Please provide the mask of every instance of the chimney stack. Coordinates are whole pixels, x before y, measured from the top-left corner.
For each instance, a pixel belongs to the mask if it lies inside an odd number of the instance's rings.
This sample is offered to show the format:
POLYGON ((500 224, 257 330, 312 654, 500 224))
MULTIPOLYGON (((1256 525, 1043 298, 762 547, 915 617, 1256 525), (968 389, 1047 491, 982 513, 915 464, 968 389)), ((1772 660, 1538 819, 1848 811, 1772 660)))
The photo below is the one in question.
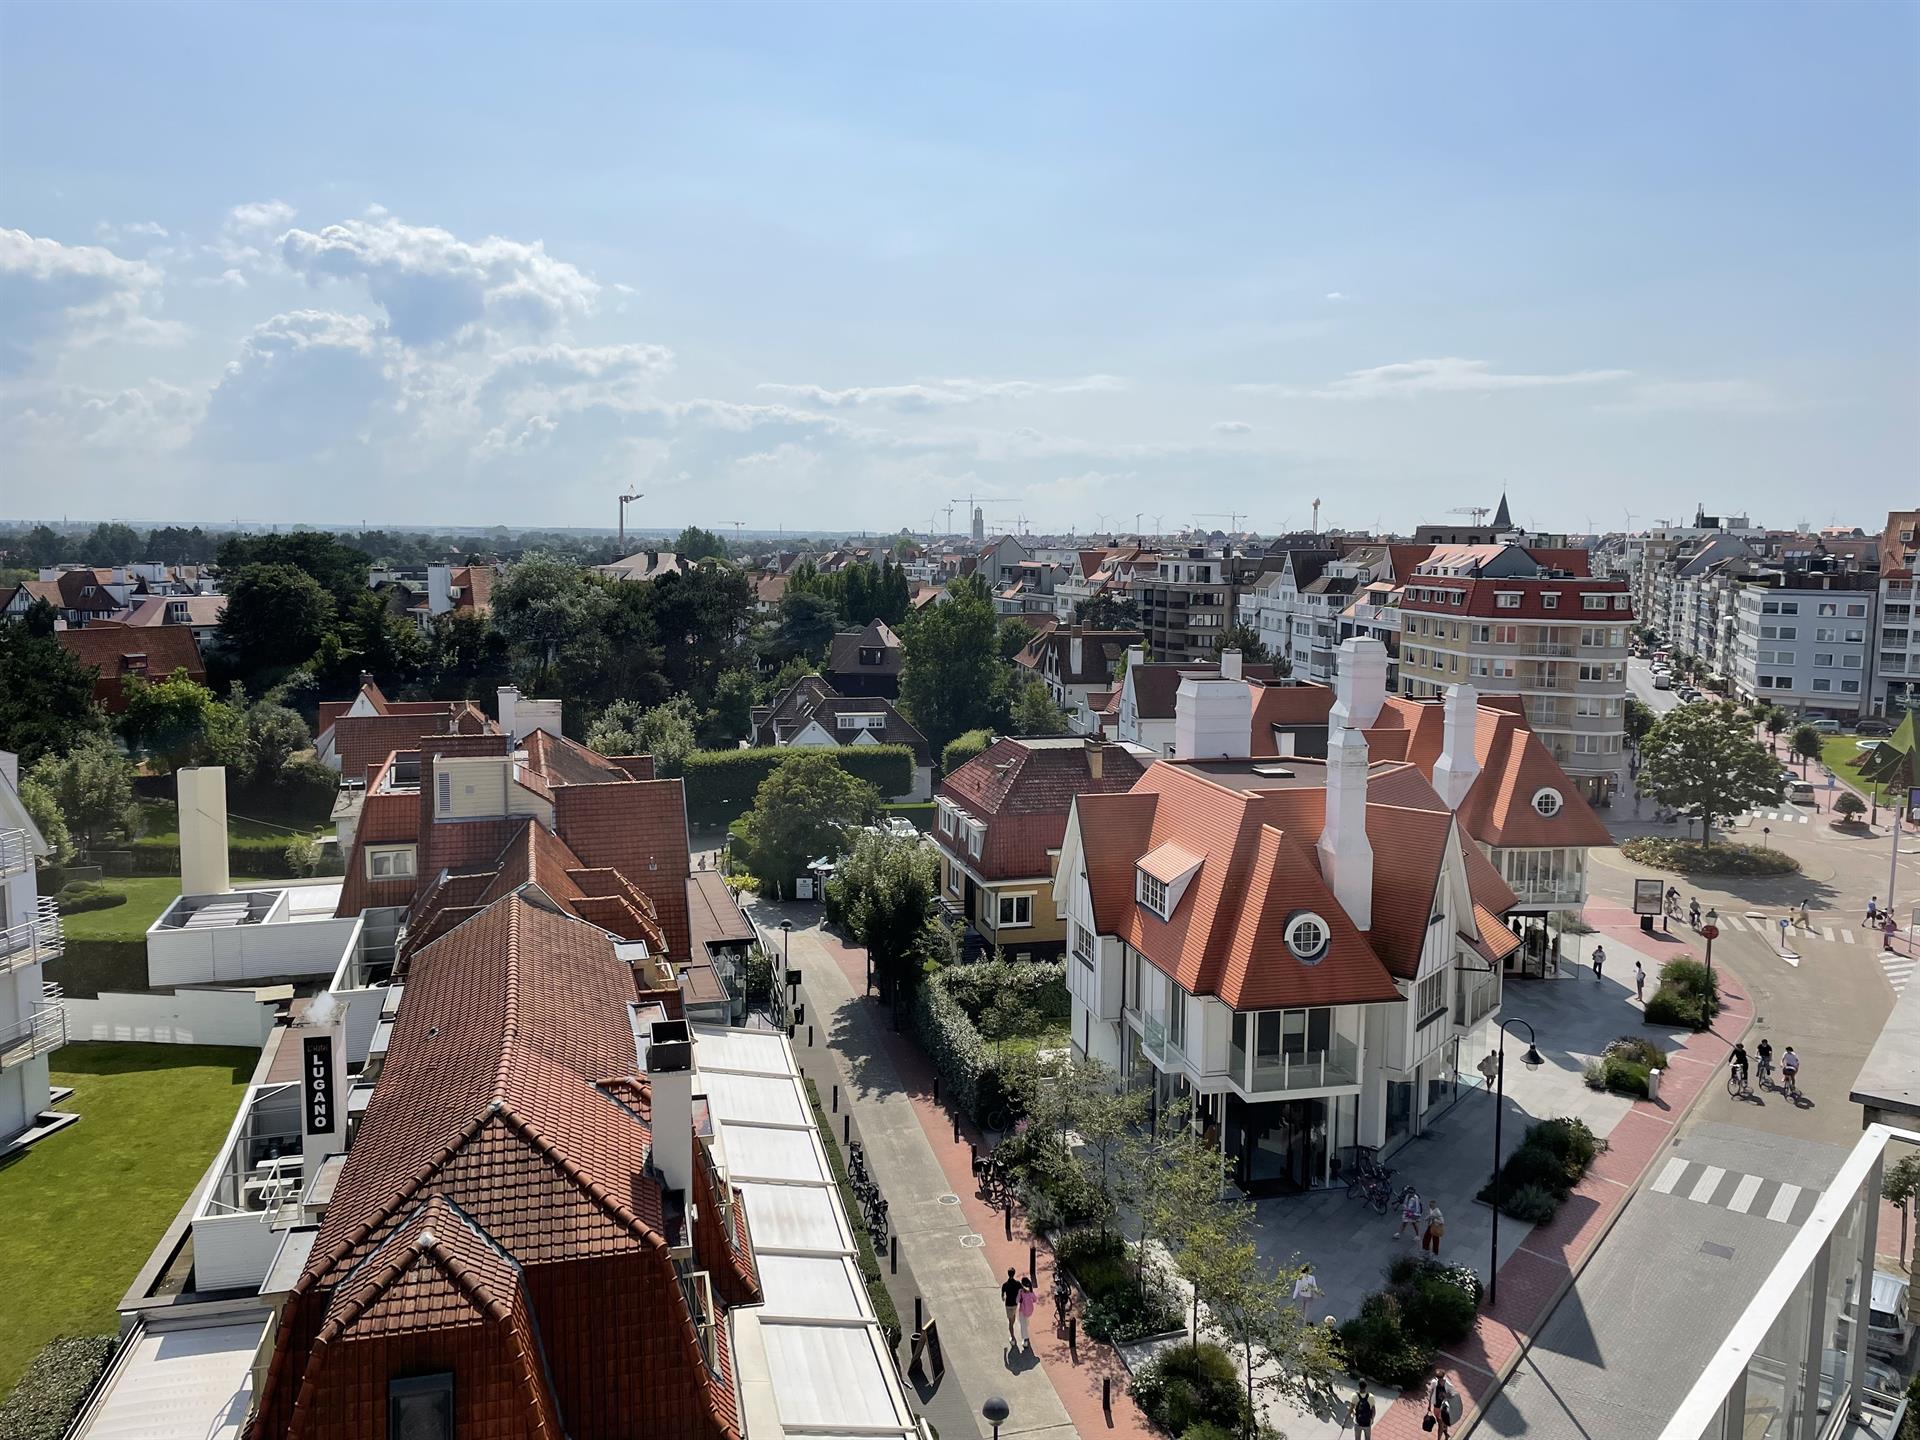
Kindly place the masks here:
POLYGON ((1443 747, 1433 771, 1433 787, 1450 809, 1458 809, 1480 771, 1476 743, 1477 715, 1477 691, 1469 684, 1463 682, 1452 686, 1445 702, 1445 719, 1443 747))
POLYGON ((1230 648, 1221 652, 1219 657, 1220 675, 1222 679, 1241 680, 1243 676, 1242 663, 1243 658, 1242 653, 1238 648, 1230 648))
POLYGON ((1373 725, 1384 703, 1388 659, 1385 647, 1379 640, 1365 637, 1352 637, 1341 644, 1336 680, 1335 725, 1345 724, 1361 731, 1373 725))
POLYGON ((1070 668, 1073 676, 1078 677, 1082 670, 1084 647, 1083 635, 1079 633, 1073 633, 1070 637, 1070 668))
POLYGON ((689 1024, 684 1020, 662 1020, 652 1023, 645 1061, 651 1094, 651 1163, 666 1187, 686 1195, 691 1191, 693 1176, 692 1100, 693 1096, 693 1044, 689 1024))
POLYGON ((1085 745, 1086 761, 1090 777, 1097 781, 1102 778, 1104 759, 1104 744, 1096 738, 1089 738, 1085 745))
POLYGON ((1252 718, 1251 688, 1242 680, 1191 674, 1183 677, 1175 696, 1174 741, 1173 759, 1210 759, 1247 756, 1251 748, 1252 718))
POLYGON ((178 819, 181 859, 181 888, 184 895, 221 895, 230 892, 225 774, 224 767, 186 767, 176 773, 178 819))
POLYGON ((502 731, 511 739, 516 739, 516 709, 520 697, 516 686, 506 685, 497 688, 497 721, 502 731))
MULTIPOLYGON (((1369 758, 1367 741, 1354 712, 1356 646, 1370 646, 1379 653, 1384 679, 1384 648, 1379 641, 1352 639, 1342 645, 1344 663, 1337 677, 1338 698, 1330 717, 1327 755, 1323 829, 1317 846, 1322 870, 1344 912, 1359 930, 1370 930, 1374 858, 1366 827, 1367 786, 1369 758)), ((1376 698, 1366 724, 1377 714, 1380 702, 1376 698)))

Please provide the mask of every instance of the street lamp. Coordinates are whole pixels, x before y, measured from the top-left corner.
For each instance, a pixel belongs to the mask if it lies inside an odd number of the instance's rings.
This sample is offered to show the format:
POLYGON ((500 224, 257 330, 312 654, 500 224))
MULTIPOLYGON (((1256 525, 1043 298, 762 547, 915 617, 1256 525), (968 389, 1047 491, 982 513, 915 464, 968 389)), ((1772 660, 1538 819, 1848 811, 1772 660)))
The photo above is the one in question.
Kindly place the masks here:
POLYGON ((780 925, 783 939, 782 952, 782 973, 776 984, 776 995, 778 987, 785 987, 789 989, 787 1013, 791 1013, 792 999, 791 988, 788 983, 791 974, 790 961, 790 937, 792 926, 791 920, 783 919, 780 925))
POLYGON ((994 1440, 998 1440, 1000 1428, 1010 1417, 1010 1407, 1007 1401, 996 1394, 985 1401, 982 1408, 982 1414, 992 1427, 994 1440))
POLYGON ((1528 1046, 1521 1062, 1530 1069, 1537 1069, 1546 1062, 1537 1050, 1533 1028, 1528 1022, 1515 1018, 1499 1022, 1500 1041, 1495 1071, 1496 1091, 1496 1115, 1493 1187, 1494 1191, 1492 1236, 1490 1258, 1488 1294, 1490 1306, 1497 1303, 1498 1229, 1501 1199, 1502 1125, 1504 1104, 1504 1044, 1508 1025, 1517 1025, 1528 1031, 1528 1046))
POLYGON ((1712 966, 1712 945, 1719 933, 1717 922, 1717 908, 1709 908, 1701 932, 1706 942, 1705 958, 1706 976, 1706 990, 1702 1005, 1702 1020, 1700 1028, 1711 1029, 1714 989, 1712 966))

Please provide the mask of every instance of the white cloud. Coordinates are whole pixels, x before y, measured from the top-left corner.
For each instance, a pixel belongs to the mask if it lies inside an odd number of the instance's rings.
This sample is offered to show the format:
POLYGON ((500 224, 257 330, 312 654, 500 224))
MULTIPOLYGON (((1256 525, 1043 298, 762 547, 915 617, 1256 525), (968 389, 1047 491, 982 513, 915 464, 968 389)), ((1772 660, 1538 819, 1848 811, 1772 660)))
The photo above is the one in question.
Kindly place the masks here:
POLYGON ((255 232, 271 236, 286 228, 297 216, 297 208, 286 202, 276 199, 266 201, 244 203, 236 206, 229 212, 224 227, 230 231, 255 232))
POLYGON ((42 347, 86 342, 107 336, 151 342, 176 337, 180 329, 151 319, 145 309, 156 297, 162 278, 158 268, 144 261, 128 260, 98 246, 69 246, 19 230, 0 228, 0 376, 24 370, 42 347))
POLYGON ((144 248, 151 251, 157 243, 169 238, 169 231, 156 222, 143 221, 124 224, 102 221, 95 226, 95 234, 104 244, 113 245, 134 242, 144 242, 144 248))
POLYGON ((1241 391, 1274 393, 1290 398, 1361 400, 1437 394, 1482 394, 1558 387, 1615 384, 1631 379, 1634 372, 1621 369, 1588 370, 1553 373, 1519 373, 1494 370, 1492 362, 1453 357, 1413 360, 1354 371, 1320 387, 1300 387, 1283 384, 1246 384, 1235 387, 1241 391))
POLYGON ((285 461, 344 451, 393 427, 402 398, 398 358, 380 328, 366 317, 306 310, 280 314, 253 329, 213 390, 197 439, 211 454, 230 459, 285 461))
POLYGON ((1650 381, 1633 385, 1623 399, 1595 406, 1600 410, 1619 413, 1694 413, 1752 415, 1774 412, 1784 408, 1780 399, 1765 385, 1747 379, 1688 381, 1650 381))
POLYGON ((67 386, 58 387, 28 400, 12 415, 7 428, 28 445, 54 452, 72 448, 149 453, 175 449, 188 439, 204 400, 192 391, 154 379, 144 385, 112 393, 67 386))
POLYGON ((605 404, 621 409, 636 409, 646 401, 649 383, 672 368, 674 354, 665 347, 641 343, 592 347, 575 347, 557 343, 516 348, 499 355, 480 387, 478 398, 483 406, 581 409, 590 404, 605 404))
POLYGON ((1324 297, 1327 301, 1336 302, 1344 301, 1348 298, 1343 292, 1335 291, 1326 292, 1324 297))
POLYGON ((279 254, 288 267, 316 286, 330 280, 361 283, 386 313, 394 336, 410 346, 478 340, 485 329, 545 337, 591 311, 601 287, 576 267, 548 255, 540 242, 525 243, 492 236, 475 243, 462 240, 442 228, 410 225, 385 215, 326 227, 317 233, 294 228, 279 238, 279 254))
POLYGON ((758 389, 792 397, 826 408, 881 408, 905 412, 920 412, 964 406, 992 400, 1017 400, 1041 396, 1124 390, 1126 382, 1116 376, 1096 374, 1064 381, 990 380, 955 378, 881 386, 860 386, 836 389, 810 384, 763 383, 758 389))
POLYGON ((1216 433, 1226 435, 1243 435, 1252 433, 1254 428, 1250 423, 1236 420, 1216 421, 1211 428, 1216 433))

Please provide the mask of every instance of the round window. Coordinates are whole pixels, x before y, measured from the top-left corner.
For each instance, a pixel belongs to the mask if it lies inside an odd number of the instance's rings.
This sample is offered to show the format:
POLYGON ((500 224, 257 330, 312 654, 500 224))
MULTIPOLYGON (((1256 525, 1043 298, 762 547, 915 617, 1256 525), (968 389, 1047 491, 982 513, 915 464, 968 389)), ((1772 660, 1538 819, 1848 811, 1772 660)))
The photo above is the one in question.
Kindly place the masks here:
POLYGON ((1532 798, 1532 806, 1539 815, 1550 818, 1556 815, 1562 808, 1563 800, 1558 791, 1550 787, 1541 787, 1532 798))
POLYGON ((1327 922, 1318 914, 1308 911, 1298 911, 1288 919, 1284 933, 1286 946, 1302 964, 1317 965, 1325 956, 1330 943, 1331 933, 1327 922))

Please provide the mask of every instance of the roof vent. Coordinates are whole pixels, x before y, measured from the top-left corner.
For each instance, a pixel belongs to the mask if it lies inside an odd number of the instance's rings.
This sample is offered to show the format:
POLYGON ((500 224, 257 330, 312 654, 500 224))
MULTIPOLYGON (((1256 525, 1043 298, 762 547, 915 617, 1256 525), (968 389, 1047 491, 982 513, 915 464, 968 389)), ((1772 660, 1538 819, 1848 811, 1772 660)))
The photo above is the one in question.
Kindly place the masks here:
POLYGON ((1264 763, 1253 765, 1253 773, 1264 777, 1286 779, 1295 778, 1296 772, 1291 768, 1277 764, 1264 763))

